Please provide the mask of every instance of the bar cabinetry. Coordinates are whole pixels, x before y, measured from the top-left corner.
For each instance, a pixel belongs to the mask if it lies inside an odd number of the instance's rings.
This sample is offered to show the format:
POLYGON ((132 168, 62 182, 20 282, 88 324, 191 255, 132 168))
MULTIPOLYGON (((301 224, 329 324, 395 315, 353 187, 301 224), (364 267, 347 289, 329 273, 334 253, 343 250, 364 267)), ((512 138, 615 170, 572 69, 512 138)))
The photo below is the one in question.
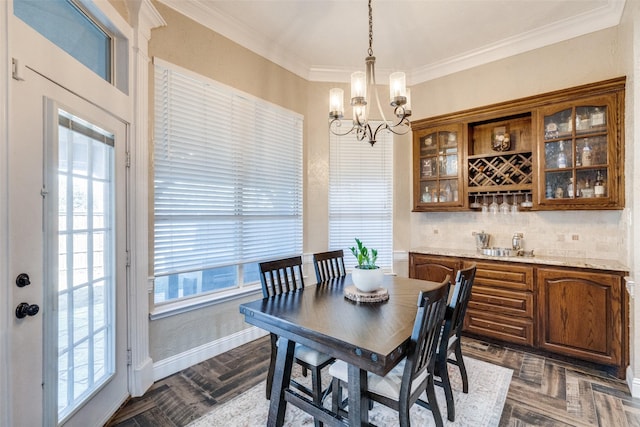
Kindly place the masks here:
POLYGON ((625 271, 600 270, 566 266, 562 267, 536 263, 516 262, 434 255, 412 252, 409 256, 409 277, 431 280, 442 280, 442 273, 476 264, 477 268, 470 301, 465 318, 465 333, 529 347, 613 368, 617 377, 624 378, 626 368, 629 362, 628 341, 629 318, 627 293, 624 287, 625 271))
POLYGON ((480 208, 488 196, 513 204, 527 201, 523 208, 535 210, 624 209, 624 105, 625 77, 604 81, 412 122, 413 134, 413 211, 461 211, 480 208))

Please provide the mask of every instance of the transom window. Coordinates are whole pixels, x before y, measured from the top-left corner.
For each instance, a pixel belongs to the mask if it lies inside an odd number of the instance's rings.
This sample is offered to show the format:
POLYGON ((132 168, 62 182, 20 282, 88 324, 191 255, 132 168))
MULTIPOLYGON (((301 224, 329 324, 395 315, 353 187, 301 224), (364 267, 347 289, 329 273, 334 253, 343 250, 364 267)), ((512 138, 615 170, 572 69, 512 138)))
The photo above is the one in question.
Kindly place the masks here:
POLYGON ((66 52, 101 78, 110 83, 126 94, 129 90, 128 77, 128 40, 105 15, 93 0, 13 0, 13 9, 14 15, 55 45, 66 52))

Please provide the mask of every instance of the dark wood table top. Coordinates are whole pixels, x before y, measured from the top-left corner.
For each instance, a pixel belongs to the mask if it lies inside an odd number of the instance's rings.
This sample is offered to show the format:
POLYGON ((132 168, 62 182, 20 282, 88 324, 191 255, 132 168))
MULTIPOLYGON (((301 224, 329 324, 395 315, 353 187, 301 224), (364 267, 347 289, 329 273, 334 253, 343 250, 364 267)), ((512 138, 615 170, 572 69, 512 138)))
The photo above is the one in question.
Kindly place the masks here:
POLYGON ((302 290, 243 304, 239 307, 247 322, 286 338, 323 352, 357 366, 361 369, 381 375, 388 373, 405 354, 416 315, 418 294, 422 290, 429 290, 439 287, 442 283, 385 275, 383 286, 389 293, 389 300, 378 303, 356 303, 344 297, 344 288, 352 284, 351 275, 336 279, 309 286, 302 290))

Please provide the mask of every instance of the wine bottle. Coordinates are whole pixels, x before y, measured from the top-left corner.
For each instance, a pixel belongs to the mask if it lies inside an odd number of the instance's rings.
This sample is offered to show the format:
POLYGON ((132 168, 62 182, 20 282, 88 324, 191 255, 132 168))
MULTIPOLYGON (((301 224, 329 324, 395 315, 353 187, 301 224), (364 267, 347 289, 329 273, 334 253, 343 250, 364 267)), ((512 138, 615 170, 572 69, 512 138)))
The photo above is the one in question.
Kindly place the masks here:
POLYGON ((592 164, 592 151, 590 147, 589 146, 588 141, 589 140, 585 139, 585 144, 582 151, 582 166, 591 166, 592 164))
POLYGON ((601 170, 598 170, 596 175, 596 179, 594 185, 594 193, 595 197, 605 197, 605 191, 604 180, 600 171, 601 170))
POLYGON ((567 166, 567 157, 564 151, 564 145, 562 141, 559 144, 559 150, 560 150, 557 157, 557 167, 560 168, 566 168, 567 166))

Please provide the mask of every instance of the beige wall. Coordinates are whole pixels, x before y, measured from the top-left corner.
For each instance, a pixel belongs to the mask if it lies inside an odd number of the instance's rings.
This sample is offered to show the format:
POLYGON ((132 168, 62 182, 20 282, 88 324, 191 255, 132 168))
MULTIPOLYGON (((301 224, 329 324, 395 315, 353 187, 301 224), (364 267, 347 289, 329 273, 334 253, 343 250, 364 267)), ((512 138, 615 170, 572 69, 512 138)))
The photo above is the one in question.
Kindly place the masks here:
MULTIPOLYGON (((165 60, 306 116, 307 100, 307 82, 293 74, 183 16, 161 3, 155 2, 155 6, 167 23, 167 26, 153 30, 148 55, 165 60)), ((238 311, 238 304, 260 297, 258 293, 250 297, 223 303, 152 321, 149 328, 149 345, 151 358, 156 362, 219 339, 239 331, 247 327, 238 311)), ((153 70, 151 67, 150 86, 150 105, 153 106, 153 70)), ((150 272, 153 271, 153 247, 150 241, 150 272)), ((308 139, 308 124, 305 123, 304 139, 308 139)), ((150 120, 150 134, 153 135, 153 116, 150 120)), ((153 236, 153 221, 150 217, 150 235, 153 236)), ((150 197, 154 194, 151 188, 150 197)))
MULTIPOLYGON (((305 115, 305 148, 304 252, 311 253, 327 249, 328 235, 327 212, 329 148, 327 118, 328 89, 335 84, 307 82, 215 33, 204 28, 159 3, 154 3, 169 25, 153 31, 149 51, 151 56, 156 56, 305 115)), ((401 275, 407 274, 403 254, 413 247, 426 245, 455 248, 472 248, 474 244, 471 232, 481 228, 494 235, 497 244, 507 244, 513 231, 525 232, 525 246, 541 253, 618 259, 629 264, 629 210, 609 212, 560 212, 522 213, 507 220, 484 217, 476 213, 411 213, 411 135, 405 135, 394 140, 395 171, 394 176, 394 249, 399 252, 396 268, 401 275), (578 241, 570 239, 576 234, 580 237, 578 241)), ((602 31, 414 86, 412 90, 414 120, 630 74, 624 59, 630 46, 620 46, 621 32, 627 37, 629 30, 615 28, 602 31)), ((237 312, 238 301, 234 301, 151 322, 150 329, 150 354, 157 361, 236 332, 246 326, 237 312)), ((627 187, 627 200, 631 203, 631 191, 627 187)))

